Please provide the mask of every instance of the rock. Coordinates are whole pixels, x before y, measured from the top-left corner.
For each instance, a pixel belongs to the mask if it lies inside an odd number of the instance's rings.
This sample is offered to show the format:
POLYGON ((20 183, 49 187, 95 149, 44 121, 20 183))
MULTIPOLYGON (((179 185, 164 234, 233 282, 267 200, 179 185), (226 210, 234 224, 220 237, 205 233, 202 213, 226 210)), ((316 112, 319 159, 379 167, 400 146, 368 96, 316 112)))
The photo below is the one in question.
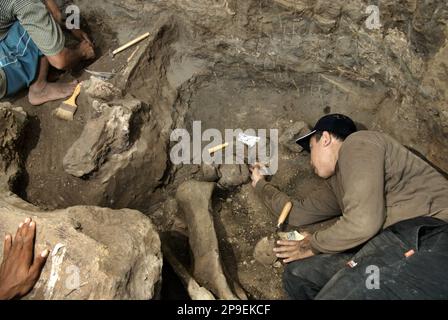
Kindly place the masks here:
MULTIPOLYGON (((145 211, 161 199, 156 196, 151 197, 163 183, 168 163, 168 151, 169 141, 161 132, 161 119, 155 117, 151 106, 133 98, 126 98, 105 103, 93 99, 91 115, 80 136, 72 145, 63 157, 63 168, 66 172, 75 177, 82 177, 84 186, 87 192, 80 192, 73 196, 73 190, 62 188, 58 191, 59 198, 64 200, 57 205, 65 207, 80 204, 103 206, 115 208, 131 208, 145 211)), ((71 181, 71 176, 63 180, 71 181)))
POLYGON ((296 142, 298 138, 309 132, 309 128, 307 124, 302 121, 298 121, 285 128, 283 132, 279 138, 279 143, 289 150, 293 152, 301 152, 303 149, 296 142))
POLYGON ((212 216, 210 212, 212 194, 215 187, 215 183, 202 182, 191 180, 180 185, 177 191, 176 196, 179 206, 185 214, 185 221, 187 221, 190 247, 194 257, 194 277, 200 285, 210 290, 220 299, 238 299, 232 291, 225 277, 221 261, 217 237, 212 216))
POLYGON ((433 58, 424 77, 423 82, 424 88, 429 92, 434 91, 433 97, 437 97, 438 102, 432 102, 428 104, 428 109, 433 111, 434 116, 429 118, 432 119, 426 124, 427 128, 425 130, 429 132, 436 132, 441 134, 432 134, 428 136, 428 150, 426 154, 429 160, 434 164, 446 172, 448 172, 448 153, 439 151, 448 149, 448 142, 446 138, 441 137, 448 137, 448 104, 445 102, 448 101, 448 77, 446 76, 446 72, 440 72, 440 70, 448 68, 448 41, 433 58))
POLYGON ((161 284, 162 260, 160 239, 151 221, 140 212, 126 209, 116 211, 94 207, 76 207, 50 212, 43 212, 10 193, 5 193, 0 196, 0 213, 1 217, 0 234, 14 233, 19 223, 30 217, 37 223, 36 251, 40 252, 46 248, 52 248, 53 252, 49 257, 39 281, 33 290, 25 299, 49 300, 120 299, 145 300, 158 298, 161 284))
POLYGON ((108 101, 121 98, 122 94, 121 90, 117 88, 112 84, 108 82, 102 80, 96 77, 92 76, 90 80, 83 82, 83 87, 90 98, 94 99, 98 99, 108 101))
POLYGON ((231 164, 233 165, 227 164, 223 164, 225 165, 220 165, 219 170, 219 174, 221 178, 218 180, 218 185, 223 188, 228 189, 240 186, 248 182, 250 178, 250 174, 247 165, 231 164))
POLYGON ((254 256, 255 260, 262 264, 266 266, 270 266, 274 264, 277 260, 277 258, 274 253, 273 250, 275 247, 275 239, 272 237, 264 237, 259 241, 255 247, 254 252, 254 256))
POLYGON ((122 153, 131 147, 131 127, 138 113, 142 111, 143 107, 142 103, 136 100, 125 100, 110 104, 101 104, 97 110, 98 116, 87 123, 80 138, 76 141, 66 154, 63 163, 65 171, 70 174, 77 177, 82 177, 90 174, 98 170, 108 157, 122 153))
POLYGON ((185 235, 186 237, 188 234, 187 227, 185 221, 184 221, 178 217, 179 208, 176 199, 170 197, 162 203, 158 209, 151 214, 151 219, 157 227, 157 230, 161 233, 171 231, 175 231, 185 235))
POLYGON ((215 182, 219 180, 218 170, 216 166, 209 164, 203 164, 201 168, 202 170, 203 180, 207 182, 215 182))
MULTIPOLYGON (((139 212, 126 209, 117 211, 95 207, 73 207, 63 210, 45 212, 20 199, 9 191, 11 183, 20 171, 20 159, 18 151, 18 143, 23 132, 27 117, 21 108, 16 108, 8 104, 0 104, 0 146, 1 150, 0 165, 0 234, 14 233, 19 223, 30 217, 37 223, 36 253, 48 248, 53 249, 40 278, 34 289, 25 299, 52 299, 56 300, 75 299, 140 299, 145 300, 158 298, 161 282, 162 259, 159 236, 150 220, 139 212)), ((4 257, 1 250, 0 260, 4 257)))
POLYGON ((13 106, 9 103, 0 103, 0 181, 0 186, 2 189, 9 190, 12 186, 20 171, 22 161, 20 159, 18 151, 20 139, 21 139, 23 130, 27 122, 27 116, 22 108, 13 106))

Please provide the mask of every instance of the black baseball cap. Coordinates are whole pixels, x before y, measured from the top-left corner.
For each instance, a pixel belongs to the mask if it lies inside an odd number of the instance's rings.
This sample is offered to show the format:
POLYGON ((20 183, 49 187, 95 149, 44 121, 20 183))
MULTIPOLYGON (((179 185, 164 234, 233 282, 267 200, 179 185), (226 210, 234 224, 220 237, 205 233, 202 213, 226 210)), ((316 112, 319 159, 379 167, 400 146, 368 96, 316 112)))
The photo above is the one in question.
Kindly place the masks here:
POLYGON ((348 136, 357 131, 356 126, 352 119, 344 115, 340 114, 331 114, 323 117, 319 120, 311 131, 311 132, 297 140, 296 143, 300 145, 304 149, 310 153, 310 140, 312 136, 318 132, 326 131, 333 134, 339 138, 345 140, 348 136))

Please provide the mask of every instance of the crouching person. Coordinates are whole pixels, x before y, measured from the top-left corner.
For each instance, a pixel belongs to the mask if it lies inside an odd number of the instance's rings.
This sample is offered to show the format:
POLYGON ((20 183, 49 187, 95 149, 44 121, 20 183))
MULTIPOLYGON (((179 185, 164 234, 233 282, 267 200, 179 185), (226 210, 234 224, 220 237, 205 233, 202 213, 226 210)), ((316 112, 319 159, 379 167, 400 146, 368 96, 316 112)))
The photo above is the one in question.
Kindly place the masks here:
MULTIPOLYGON (((335 218, 336 222, 326 229, 307 236, 303 241, 280 241, 274 251, 286 264, 284 275, 284 287, 291 299, 415 299, 448 298, 448 276, 445 270, 448 260, 448 181, 428 164, 386 134, 370 131, 357 131, 354 122, 346 116, 336 114, 323 117, 311 132, 297 141, 311 156, 311 164, 316 174, 324 180, 320 189, 303 200, 293 200, 293 207, 288 224, 300 227, 335 218)), ((262 178, 260 167, 256 166, 252 171, 253 185, 258 195, 272 212, 279 213, 290 198, 262 178)))
POLYGON ((48 83, 47 78, 50 65, 58 69, 64 70, 69 69, 83 60, 93 59, 95 55, 93 45, 86 34, 80 30, 74 30, 73 34, 81 41, 78 47, 74 49, 65 48, 65 39, 60 25, 63 25, 61 13, 53 0, 46 0, 45 4, 39 0, 1 0, 0 13, 0 98, 13 96, 24 88, 29 88, 28 101, 33 105, 40 105, 47 102, 64 98, 71 95, 77 83, 48 83))

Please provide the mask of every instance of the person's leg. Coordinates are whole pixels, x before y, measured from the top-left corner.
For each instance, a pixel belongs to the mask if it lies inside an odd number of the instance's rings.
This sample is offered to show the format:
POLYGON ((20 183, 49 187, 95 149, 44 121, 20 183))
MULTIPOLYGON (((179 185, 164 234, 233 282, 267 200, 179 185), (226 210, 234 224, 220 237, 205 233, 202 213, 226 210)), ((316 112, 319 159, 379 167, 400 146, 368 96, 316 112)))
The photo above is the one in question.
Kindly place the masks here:
POLYGON ((353 259, 358 264, 353 269, 345 268, 338 272, 325 286, 316 297, 316 299, 333 300, 387 299, 448 299, 448 276, 446 269, 448 262, 448 225, 440 220, 426 217, 413 219, 401 222, 390 227, 368 242, 353 259))
POLYGON ((5 39, 0 42, 0 66, 5 73, 7 85, 6 96, 12 97, 24 88, 30 88, 29 97, 30 104, 37 105, 50 101, 64 98, 70 95, 74 90, 76 83, 66 83, 62 84, 48 83, 47 78, 49 67, 49 63, 47 58, 43 56, 39 49, 18 21, 11 26, 5 39))
POLYGON ((353 253, 341 253, 339 254, 323 254, 290 263, 285 266, 285 270, 283 276, 284 287, 290 299, 304 300, 313 299, 331 278, 342 268, 346 265, 353 255, 353 253))
POLYGON ((49 83, 47 80, 49 65, 48 59, 44 56, 41 56, 39 64, 40 64, 36 80, 33 83, 30 87, 28 96, 29 102, 33 105, 40 105, 45 103, 51 101, 62 99, 67 97, 71 95, 76 87, 77 81, 75 81, 68 83, 49 83))

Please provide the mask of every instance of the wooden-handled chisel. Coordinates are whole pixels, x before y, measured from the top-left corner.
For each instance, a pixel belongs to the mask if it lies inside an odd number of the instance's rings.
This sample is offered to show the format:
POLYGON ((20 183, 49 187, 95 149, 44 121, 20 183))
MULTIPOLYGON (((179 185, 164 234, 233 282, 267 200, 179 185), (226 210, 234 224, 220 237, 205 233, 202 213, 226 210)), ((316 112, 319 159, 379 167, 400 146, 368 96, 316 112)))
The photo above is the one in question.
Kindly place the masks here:
POLYGON ((289 203, 286 203, 278 219, 277 229, 276 232, 282 231, 284 224, 284 223, 288 217, 291 211, 293 206, 292 202, 287 202, 289 203))

